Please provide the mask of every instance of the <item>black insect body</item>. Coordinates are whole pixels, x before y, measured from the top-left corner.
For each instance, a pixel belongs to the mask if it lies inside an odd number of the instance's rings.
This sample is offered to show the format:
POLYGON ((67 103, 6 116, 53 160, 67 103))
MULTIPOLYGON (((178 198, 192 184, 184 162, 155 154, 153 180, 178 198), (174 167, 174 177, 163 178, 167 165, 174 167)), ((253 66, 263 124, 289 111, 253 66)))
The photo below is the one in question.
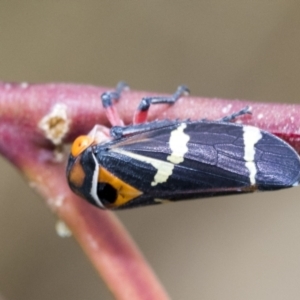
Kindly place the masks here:
POLYGON ((67 176, 69 184, 72 190, 93 204, 101 208, 118 209, 135 207, 174 201, 223 195, 252 192, 258 190, 275 190, 298 185, 300 178, 300 159, 294 149, 285 142, 272 134, 252 126, 230 123, 234 118, 250 112, 248 108, 217 121, 190 121, 168 120, 145 123, 150 105, 160 103, 173 103, 189 90, 184 86, 180 86, 172 97, 156 97, 143 99, 134 117, 134 125, 124 126, 113 105, 113 101, 119 99, 122 91, 126 86, 122 83, 117 86, 116 91, 106 93, 102 95, 102 103, 113 126, 110 132, 104 126, 96 125, 89 135, 78 137, 73 143, 67 167, 67 176))

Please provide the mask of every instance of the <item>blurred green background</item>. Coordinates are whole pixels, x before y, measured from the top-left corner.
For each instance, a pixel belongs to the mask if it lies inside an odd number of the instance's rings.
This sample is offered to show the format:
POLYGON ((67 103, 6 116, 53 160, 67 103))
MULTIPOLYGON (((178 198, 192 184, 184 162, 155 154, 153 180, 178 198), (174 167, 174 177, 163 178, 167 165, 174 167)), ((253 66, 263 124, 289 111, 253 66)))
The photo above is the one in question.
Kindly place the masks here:
MULTIPOLYGON (((35 82, 69 82, 113 86, 121 79, 125 80, 135 89, 172 93, 177 85, 183 83, 189 86, 193 95, 237 99, 299 103, 300 85, 300 4, 295 0, 267 1, 263 0, 245 1, 230 0, 223 1, 38 1, 0 1, 0 79, 4 81, 35 82)), ((173 299, 273 299, 300 299, 300 209, 299 188, 278 192, 195 201, 121 212, 119 216, 151 264, 173 299)), ((113 299, 74 240, 59 238, 54 231, 56 219, 11 165, 1 158, 0 177, 0 290, 9 300, 92 299, 113 299)))

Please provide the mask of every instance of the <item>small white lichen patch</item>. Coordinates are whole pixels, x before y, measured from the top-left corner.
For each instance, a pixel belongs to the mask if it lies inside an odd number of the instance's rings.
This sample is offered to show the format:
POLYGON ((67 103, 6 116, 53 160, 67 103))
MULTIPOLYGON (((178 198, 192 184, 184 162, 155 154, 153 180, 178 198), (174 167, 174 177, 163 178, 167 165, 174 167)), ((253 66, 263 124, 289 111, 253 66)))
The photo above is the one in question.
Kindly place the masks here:
POLYGON ((54 211, 55 211, 60 208, 60 207, 64 205, 65 197, 64 195, 60 195, 53 198, 50 198, 50 197, 46 199, 47 205, 54 211))
POLYGON ((72 232, 71 231, 68 227, 62 220, 58 220, 56 223, 56 224, 55 228, 58 235, 59 236, 63 238, 69 237, 72 236, 72 232))
POLYGON ((28 88, 29 84, 27 82, 23 82, 21 83, 20 84, 20 88, 24 89, 28 88))
POLYGON ((93 234, 86 233, 85 240, 86 240, 86 244, 88 244, 90 248, 94 249, 95 250, 99 250, 99 244, 97 240, 97 238, 96 240, 93 234))
POLYGON ((259 114, 258 114, 257 118, 260 119, 261 119, 265 116, 261 113, 259 114))
POLYGON ((63 205, 65 199, 64 196, 60 195, 62 196, 57 196, 56 198, 52 198, 50 201, 50 203, 53 203, 55 207, 59 208, 60 207, 63 205))
POLYGON ((229 113, 230 109, 231 111, 232 105, 233 104, 230 104, 226 105, 224 108, 223 106, 222 113, 226 114, 229 113))
POLYGON ((63 139, 69 131, 70 121, 68 118, 67 113, 67 107, 65 104, 61 103, 56 103, 53 107, 51 111, 41 119, 38 125, 38 126, 44 133, 46 138, 50 140, 53 144, 57 145, 61 144, 63 139))
POLYGON ((39 193, 41 190, 42 180, 40 176, 37 176, 35 179, 35 181, 30 181, 29 183, 29 187, 33 189, 35 192, 39 193))
POLYGON ((54 155, 53 160, 56 163, 62 163, 64 160, 66 155, 64 147, 59 147, 59 146, 54 150, 53 155, 54 155))
POLYGON ((30 181, 29 183, 29 187, 33 189, 36 189, 37 187, 37 183, 33 181, 30 181))

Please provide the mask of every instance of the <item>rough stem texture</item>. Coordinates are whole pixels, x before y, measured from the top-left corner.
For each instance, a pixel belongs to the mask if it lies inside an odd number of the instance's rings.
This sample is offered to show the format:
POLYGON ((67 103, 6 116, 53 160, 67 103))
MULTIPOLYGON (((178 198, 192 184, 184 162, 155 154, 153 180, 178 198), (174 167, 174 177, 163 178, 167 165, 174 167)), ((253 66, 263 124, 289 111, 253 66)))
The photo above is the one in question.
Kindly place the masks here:
MULTIPOLYGON (((95 208, 71 193, 66 183, 65 172, 66 154, 62 151, 64 144, 72 142, 76 136, 87 133, 96 124, 108 125, 99 97, 107 88, 82 85, 60 84, 31 85, 24 83, 20 84, 0 83, 0 152, 20 170, 29 182, 30 186, 43 196, 48 206, 62 220, 66 223, 113 294, 118 299, 167 299, 169 298, 131 239, 113 213, 95 208)), ((239 110, 247 105, 251 106, 253 115, 241 117, 238 121, 256 126, 272 132, 288 142, 300 153, 300 119, 300 105, 266 104, 232 100, 186 97, 179 100, 174 106, 162 105, 153 106, 150 110, 149 120, 166 118, 217 119, 239 110)), ((143 96, 155 95, 152 93, 129 91, 123 94, 120 102, 116 104, 122 118, 126 124, 130 123, 135 109, 143 96)))

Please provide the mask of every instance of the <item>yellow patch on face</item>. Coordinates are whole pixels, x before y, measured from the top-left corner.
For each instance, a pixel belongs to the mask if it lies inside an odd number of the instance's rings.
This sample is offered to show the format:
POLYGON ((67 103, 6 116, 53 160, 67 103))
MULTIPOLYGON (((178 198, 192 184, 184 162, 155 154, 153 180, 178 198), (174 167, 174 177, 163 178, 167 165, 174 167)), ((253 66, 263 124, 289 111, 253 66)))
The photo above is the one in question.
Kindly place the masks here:
POLYGON ((117 194, 117 198, 114 203, 111 204, 111 207, 118 207, 127 203, 133 199, 143 194, 144 193, 136 189, 130 185, 121 180, 102 167, 100 167, 98 179, 99 182, 103 183, 107 183, 109 184, 116 190, 117 194))
POLYGON ((85 177, 85 173, 80 163, 80 159, 76 159, 69 173, 69 181, 75 186, 79 188, 82 187, 85 177))

